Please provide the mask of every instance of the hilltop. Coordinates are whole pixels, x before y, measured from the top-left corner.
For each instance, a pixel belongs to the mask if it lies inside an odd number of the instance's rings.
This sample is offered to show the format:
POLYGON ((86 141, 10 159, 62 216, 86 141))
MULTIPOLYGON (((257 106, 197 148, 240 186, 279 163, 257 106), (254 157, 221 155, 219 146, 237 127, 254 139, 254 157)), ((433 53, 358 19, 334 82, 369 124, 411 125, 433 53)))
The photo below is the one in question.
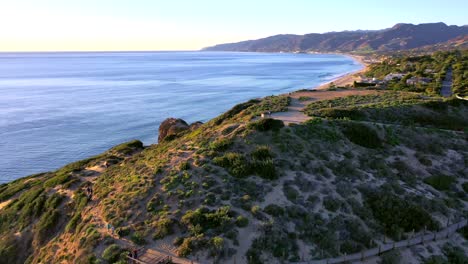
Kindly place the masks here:
POLYGON ((354 31, 332 32, 320 34, 292 35, 278 35, 260 39, 244 41, 236 43, 222 44, 206 48, 203 50, 212 51, 239 51, 262 52, 356 52, 365 53, 378 51, 383 52, 405 50, 418 48, 430 45, 441 44, 445 42, 452 43, 466 42, 466 37, 468 34, 468 26, 449 26, 443 23, 430 23, 417 25, 400 23, 390 28, 376 31, 354 31))
MULTIPOLYGON (((29 176, 0 186, 0 263, 126 263, 129 249, 142 246, 139 260, 169 256, 177 263, 292 263, 347 255, 396 241, 442 230, 450 224, 463 222, 468 213, 468 147, 466 133, 468 125, 468 101, 440 96, 441 88, 436 80, 443 80, 448 68, 452 66, 456 90, 465 93, 466 53, 446 52, 430 56, 390 58, 370 66, 365 76, 379 78, 396 71, 419 77, 433 74, 433 82, 408 86, 405 81, 392 81, 383 85, 354 88, 330 86, 328 90, 318 91, 305 90, 285 95, 271 96, 242 103, 204 124, 198 123, 189 125, 182 120, 170 119, 164 124, 159 144, 145 146, 139 141, 132 141, 115 147, 98 156, 70 164, 56 171, 29 176), (305 116, 303 121, 282 122, 281 114, 288 113, 297 102, 301 102, 300 112, 305 116), (92 197, 87 194, 88 185, 93 191, 92 197)), ((446 237, 367 259, 370 264, 380 260, 390 263, 466 263, 468 254, 468 227, 446 237)))

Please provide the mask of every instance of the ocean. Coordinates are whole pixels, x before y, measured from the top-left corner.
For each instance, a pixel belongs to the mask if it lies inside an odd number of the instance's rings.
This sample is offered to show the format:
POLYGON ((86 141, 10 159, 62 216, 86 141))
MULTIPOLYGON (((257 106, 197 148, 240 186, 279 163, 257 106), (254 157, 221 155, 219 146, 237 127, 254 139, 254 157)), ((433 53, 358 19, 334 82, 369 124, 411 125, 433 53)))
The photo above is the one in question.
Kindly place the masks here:
POLYGON ((142 140, 146 145, 157 143, 159 124, 168 117, 182 118, 188 122, 206 121, 224 112, 237 104, 253 98, 279 94, 305 88, 310 88, 361 68, 360 64, 347 56, 328 54, 293 54, 218 52, 78 52, 74 53, 0 53, 0 183, 9 181, 32 174, 56 169, 68 163, 98 154, 118 144, 134 139, 142 140))

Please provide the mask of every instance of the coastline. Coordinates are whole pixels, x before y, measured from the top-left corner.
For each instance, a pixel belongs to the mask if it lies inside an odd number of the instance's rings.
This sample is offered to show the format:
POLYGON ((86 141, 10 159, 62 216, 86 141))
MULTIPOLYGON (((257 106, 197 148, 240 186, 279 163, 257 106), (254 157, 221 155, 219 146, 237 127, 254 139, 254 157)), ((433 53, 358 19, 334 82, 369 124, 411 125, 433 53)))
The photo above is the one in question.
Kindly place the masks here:
POLYGON ((350 57, 362 65, 362 68, 358 70, 339 76, 332 80, 321 84, 318 86, 309 89, 314 90, 323 90, 328 89, 331 83, 333 83, 337 86, 341 86, 352 85, 355 80, 356 80, 357 75, 365 72, 368 70, 370 63, 366 62, 363 56, 347 54, 343 54, 337 53, 336 54, 347 56, 350 57))
MULTIPOLYGON (((335 54, 349 57, 361 64, 363 68, 347 73, 342 74, 331 80, 317 86, 310 88, 306 88, 312 90, 323 90, 328 88, 330 83, 333 82, 337 85, 343 85, 348 82, 352 83, 354 75, 364 71, 367 69, 367 65, 364 61, 364 57, 354 55, 338 53, 329 53, 331 54, 335 54)), ((39 170, 33 173, 29 173, 25 175, 4 180, 0 177, 0 184, 8 183, 13 181, 39 173, 50 171, 54 171, 59 169, 64 166, 70 163, 79 160, 83 160, 80 158, 75 158, 74 160, 61 166, 59 166, 53 169, 45 170, 39 170)), ((100 154, 100 152, 94 154, 90 154, 89 157, 100 154)), ((276 95, 284 94, 284 92, 281 92, 276 95)), ((216 116, 207 119, 210 120, 216 116)), ((155 144, 151 143, 145 146, 155 144)), ((292 92, 297 92, 298 90, 294 91, 292 92)), ((113 147, 112 145, 109 149, 113 147)))

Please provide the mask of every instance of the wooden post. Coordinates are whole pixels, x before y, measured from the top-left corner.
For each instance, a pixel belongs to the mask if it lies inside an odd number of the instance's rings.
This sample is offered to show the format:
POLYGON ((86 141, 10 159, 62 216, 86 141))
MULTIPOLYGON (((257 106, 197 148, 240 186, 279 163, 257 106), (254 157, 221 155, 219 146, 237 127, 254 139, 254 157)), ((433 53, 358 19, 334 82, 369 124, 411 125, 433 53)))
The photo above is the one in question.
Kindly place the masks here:
POLYGON ((381 254, 381 245, 379 245, 378 252, 379 257, 381 254))
POLYGON ((361 263, 364 259, 364 251, 361 251, 361 263))

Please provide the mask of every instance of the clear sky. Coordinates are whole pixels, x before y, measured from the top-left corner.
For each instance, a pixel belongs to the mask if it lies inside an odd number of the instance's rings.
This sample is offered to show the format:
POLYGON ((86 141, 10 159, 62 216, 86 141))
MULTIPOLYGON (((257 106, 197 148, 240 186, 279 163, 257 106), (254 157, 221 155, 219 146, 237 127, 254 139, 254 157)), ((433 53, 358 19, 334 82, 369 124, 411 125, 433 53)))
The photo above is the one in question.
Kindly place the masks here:
POLYGON ((118 50, 193 50, 220 43, 254 39, 276 34, 289 33, 299 34, 362 29, 380 29, 390 27, 399 22, 412 23, 442 22, 458 25, 468 24, 468 0, 462 0, 340 0, 327 0, 321 1, 305 0, 74 0, 0 0, 0 51, 9 51, 118 50))

